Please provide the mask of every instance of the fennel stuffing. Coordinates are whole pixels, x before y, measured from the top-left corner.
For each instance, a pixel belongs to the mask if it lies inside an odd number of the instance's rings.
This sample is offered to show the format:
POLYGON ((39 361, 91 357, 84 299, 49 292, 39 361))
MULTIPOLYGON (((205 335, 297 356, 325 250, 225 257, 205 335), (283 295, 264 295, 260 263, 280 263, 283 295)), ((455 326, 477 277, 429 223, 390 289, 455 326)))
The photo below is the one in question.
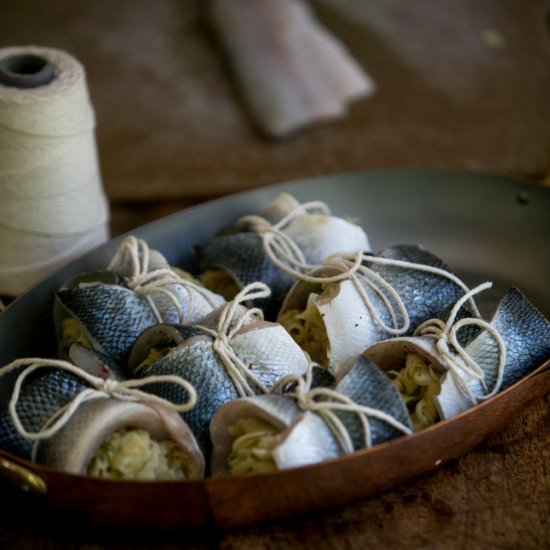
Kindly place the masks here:
POLYGON ((302 311, 296 309, 288 310, 279 317, 278 321, 289 333, 298 345, 309 355, 311 360, 327 368, 328 356, 328 339, 326 329, 320 313, 315 303, 320 296, 314 293, 310 293, 308 297, 306 308, 302 311))
POLYGON ((172 440, 154 441, 145 430, 131 428, 116 431, 110 434, 102 444, 92 459, 86 473, 91 476, 105 479, 134 480, 155 480, 164 481, 185 479, 188 460, 183 451, 172 440))
POLYGON ((72 344, 78 343, 87 349, 92 349, 92 346, 88 338, 84 333, 78 320, 67 316, 62 323, 62 334, 60 340, 60 349, 68 351, 72 344))
POLYGON ((388 371, 395 385, 401 394, 409 410, 411 420, 416 431, 431 425, 438 421, 439 415, 433 398, 439 394, 441 388, 440 379, 441 374, 433 369, 424 358, 417 354, 412 353, 407 355, 404 368, 399 371, 388 371))
POLYGON ((240 289, 235 281, 228 272, 222 269, 212 269, 206 271, 201 275, 200 279, 203 285, 208 289, 220 295, 229 301, 233 299, 238 293, 240 289))
POLYGON ((271 452, 277 443, 279 432, 275 427, 259 419, 252 417, 248 417, 239 420, 229 428, 229 432, 234 438, 231 452, 228 457, 229 470, 231 475, 249 475, 257 473, 265 473, 278 471, 271 452))

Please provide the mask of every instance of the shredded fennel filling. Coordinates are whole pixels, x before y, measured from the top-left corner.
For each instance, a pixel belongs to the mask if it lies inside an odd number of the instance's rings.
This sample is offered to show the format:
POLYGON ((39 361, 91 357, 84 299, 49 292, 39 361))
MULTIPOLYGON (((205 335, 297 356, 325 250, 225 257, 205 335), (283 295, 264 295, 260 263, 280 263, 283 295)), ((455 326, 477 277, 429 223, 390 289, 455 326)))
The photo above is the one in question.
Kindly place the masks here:
POLYGON ((235 476, 274 472, 278 469, 271 453, 278 441, 279 430, 266 422, 254 417, 247 417, 239 420, 229 428, 229 433, 235 438, 232 445, 232 449, 227 460, 230 474, 235 476))
POLYGON ((201 276, 201 281, 207 289, 220 295, 227 300, 231 300, 239 293, 240 289, 235 281, 228 272, 222 269, 212 269, 204 272, 201 276))
POLYGON ((137 366, 134 370, 134 373, 138 373, 147 371, 152 365, 167 355, 171 348, 169 347, 160 349, 158 348, 151 348, 146 358, 142 361, 137 366))
POLYGON ((191 282, 200 286, 202 286, 201 280, 194 276, 190 273, 176 266, 170 266, 170 269, 178 276, 182 279, 191 282))
POLYGON ((110 434, 102 444, 92 459, 86 473, 91 476, 106 479, 131 480, 155 480, 164 481, 185 479, 188 465, 188 460, 182 449, 177 446, 175 442, 170 440, 158 441, 153 440, 145 430, 131 428, 118 430, 110 434))
POLYGON ((326 329, 321 315, 314 302, 320 297, 314 293, 310 293, 308 297, 306 308, 302 311, 295 309, 289 310, 280 316, 278 321, 289 333, 298 345, 310 356, 311 360, 325 367, 327 366, 328 358, 328 339, 326 329))
POLYGON ((441 374, 433 369, 424 358, 417 354, 412 353, 407 355, 404 368, 399 371, 388 371, 395 385, 401 394, 408 408, 413 426, 417 431, 435 423, 439 418, 434 399, 440 392, 441 387, 440 380, 441 374))
POLYGON ((89 340, 84 333, 80 324, 75 318, 68 317, 62 321, 62 333, 60 341, 60 348, 68 351, 72 344, 77 343, 88 349, 92 349, 92 346, 89 340))

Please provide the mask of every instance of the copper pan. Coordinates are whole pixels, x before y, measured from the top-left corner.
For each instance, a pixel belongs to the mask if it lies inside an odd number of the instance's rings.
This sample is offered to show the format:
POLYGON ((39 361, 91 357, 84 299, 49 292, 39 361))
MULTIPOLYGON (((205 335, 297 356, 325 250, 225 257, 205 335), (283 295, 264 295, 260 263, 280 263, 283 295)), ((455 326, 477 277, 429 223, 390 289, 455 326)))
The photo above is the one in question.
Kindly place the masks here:
MULTIPOLYGON (((401 170, 332 175, 276 185, 242 193, 194 207, 132 231, 165 254, 171 263, 193 269, 191 247, 242 215, 258 211, 281 191, 288 191, 302 201, 324 200, 336 215, 355 217, 366 230, 374 250, 396 243, 418 243, 440 256, 471 285, 491 279, 495 284, 482 306, 488 314, 509 286, 518 286, 545 316, 550 317, 550 245, 550 189, 528 181, 494 175, 444 171, 401 170)), ((0 450, 0 490, 15 496, 14 505, 38 508, 44 516, 63 514, 64 521, 73 518, 89 525, 157 528, 234 527, 326 509, 402 484, 472 449, 490 434, 501 429, 521 411, 550 391, 550 361, 544 362, 533 373, 490 400, 454 418, 412 435, 322 464, 272 474, 243 478, 164 483, 112 482, 71 475, 30 463, 0 450)), ((18 357, 54 356, 53 329, 50 314, 53 293, 70 275, 106 266, 121 241, 124 235, 89 253, 49 277, 15 300, 0 316, 0 366, 18 357)), ((14 378, 9 375, 0 381, 0 406, 6 408, 14 378)))

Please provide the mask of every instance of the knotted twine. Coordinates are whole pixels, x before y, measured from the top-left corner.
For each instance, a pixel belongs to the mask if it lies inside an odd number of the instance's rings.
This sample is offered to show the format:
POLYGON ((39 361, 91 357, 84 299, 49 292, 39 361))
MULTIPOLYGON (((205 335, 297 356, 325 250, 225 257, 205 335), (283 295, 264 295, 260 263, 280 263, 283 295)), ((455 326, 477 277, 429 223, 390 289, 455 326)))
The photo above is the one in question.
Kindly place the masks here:
POLYGON ((335 390, 324 387, 311 388, 313 363, 310 364, 304 377, 293 374, 288 375, 280 379, 271 389, 271 393, 275 393, 283 389, 282 394, 294 399, 302 411, 311 411, 320 416, 331 431, 345 454, 349 454, 355 451, 352 439, 347 428, 336 413, 346 411, 355 414, 361 425, 363 433, 363 448, 369 448, 373 445, 369 418, 375 418, 384 422, 406 435, 412 434, 412 430, 384 411, 371 407, 359 404, 347 396, 335 390), (292 389, 285 389, 292 383, 292 389))
MULTIPOLYGON (((376 272, 364 265, 365 262, 381 265, 400 267, 407 269, 412 269, 445 277, 462 289, 465 294, 469 292, 469 288, 455 275, 443 269, 408 261, 374 256, 359 250, 354 253, 335 253, 328 256, 322 266, 308 264, 302 251, 289 235, 284 232, 284 228, 295 218, 307 214, 309 210, 320 210, 326 214, 330 214, 328 207, 319 201, 301 204, 276 223, 272 224, 260 216, 252 215, 243 217, 238 220, 237 225, 246 225, 259 234, 265 251, 270 260, 283 271, 301 281, 318 284, 327 284, 350 280, 373 319, 384 331, 397 336, 405 333, 409 330, 410 320, 406 306, 395 288, 376 272), (391 319, 391 325, 385 324, 366 291, 365 286, 370 287, 383 303, 391 319), (333 268, 338 274, 331 276, 313 276, 308 273, 319 267, 333 268), (398 314, 403 321, 400 327, 398 314)), ((477 306, 470 295, 469 299, 473 314, 480 317, 477 306)))
POLYGON ((258 308, 246 308, 242 310, 242 303, 249 301, 268 297, 272 293, 268 286, 260 282, 256 282, 245 286, 234 298, 223 307, 216 330, 200 325, 195 326, 214 337, 213 347, 225 367, 228 374, 232 380, 240 397, 251 396, 259 392, 268 393, 268 389, 262 381, 252 373, 234 351, 231 345, 231 340, 247 322, 259 321, 263 320, 263 311, 258 308))
POLYGON ((193 302, 196 296, 200 295, 214 309, 217 305, 213 299, 211 293, 199 284, 195 283, 180 276, 166 264, 166 267, 151 267, 151 251, 145 240, 138 239, 134 236, 129 236, 123 242, 107 268, 109 270, 121 262, 125 255, 129 255, 130 265, 130 273, 125 278, 130 289, 142 296, 148 303, 159 323, 165 322, 153 299, 153 295, 164 295, 170 300, 176 309, 180 322, 187 322, 182 303, 174 288, 181 288, 187 292, 188 298, 188 316, 190 317, 193 310, 193 302))
POLYGON ((463 318, 455 322, 456 317, 463 304, 472 296, 492 286, 490 281, 477 286, 455 303, 446 322, 439 319, 431 319, 421 324, 415 331, 414 336, 425 336, 435 340, 438 357, 441 363, 448 371, 453 378, 458 390, 474 404, 494 396, 500 390, 504 374, 504 367, 506 363, 506 346, 504 340, 495 328, 485 320, 478 318, 463 318), (458 339, 458 330, 467 325, 477 326, 486 331, 495 341, 499 350, 496 381, 492 390, 488 392, 485 380, 485 373, 482 368, 467 352, 458 339), (484 395, 474 394, 467 380, 478 380, 483 389, 484 395))
POLYGON ((15 296, 42 276, 85 251, 105 241, 108 237, 108 203, 102 188, 98 164, 94 130, 95 126, 94 111, 89 99, 84 70, 81 64, 68 53, 50 48, 27 46, 0 49, 0 62, 6 63, 15 58, 29 56, 42 59, 53 67, 53 79, 47 84, 32 89, 22 89, 10 85, 0 84, 0 222, 0 294, 15 296))
POLYGON ((113 398, 125 401, 154 403, 178 412, 184 412, 193 408, 197 400, 196 390, 188 381, 177 375, 158 375, 122 381, 97 377, 66 361, 54 359, 34 358, 16 359, 0 369, 0 377, 12 371, 22 367, 26 367, 17 377, 8 407, 12 421, 16 429, 23 438, 35 441, 31 455, 34 461, 37 447, 36 442, 52 437, 66 425, 83 403, 98 398, 113 398), (62 407, 50 418, 38 432, 30 432, 26 430, 20 419, 16 408, 23 384, 28 376, 39 368, 57 368, 73 374, 81 378, 91 386, 81 391, 66 405, 62 407), (169 382, 179 385, 185 389, 189 397, 187 403, 177 404, 156 395, 140 390, 139 387, 155 382, 169 382))

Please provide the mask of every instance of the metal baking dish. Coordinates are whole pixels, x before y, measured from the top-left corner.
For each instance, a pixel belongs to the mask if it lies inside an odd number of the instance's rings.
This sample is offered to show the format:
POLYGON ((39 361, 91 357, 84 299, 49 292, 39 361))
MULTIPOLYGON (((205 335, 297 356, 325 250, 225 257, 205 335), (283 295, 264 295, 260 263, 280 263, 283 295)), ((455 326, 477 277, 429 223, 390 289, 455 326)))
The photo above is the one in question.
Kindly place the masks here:
MULTIPOLYGON (((186 210, 131 231, 162 252, 172 264, 193 270, 192 247, 242 215, 256 212, 283 190, 292 193, 299 201, 323 200, 335 214, 355 218, 366 230, 374 250, 397 243, 418 243, 443 258, 470 286, 490 279, 495 285, 481 306, 488 315, 508 287, 517 285, 545 316, 550 317, 550 189, 525 180, 486 174, 432 170, 396 170, 324 176, 270 186, 226 197, 186 210)), ((95 525, 122 527, 136 526, 166 528, 244 525, 323 509, 373 494, 408 480, 470 450, 491 433, 504 427, 518 412, 550 391, 550 360, 533 373, 490 400, 450 420, 444 421, 420 432, 326 463, 271 474, 242 478, 167 483, 133 482, 112 482, 71 475, 30 463, 0 450, 0 484, 11 491, 24 506, 38 506, 45 513, 59 513, 95 525)), ((53 293, 72 274, 105 267, 121 242, 122 236, 90 252, 49 277, 15 300, 0 316, 0 366, 20 357, 54 357, 54 338, 51 308, 53 293)), ((0 379, 0 407, 6 408, 15 376, 0 379)))

